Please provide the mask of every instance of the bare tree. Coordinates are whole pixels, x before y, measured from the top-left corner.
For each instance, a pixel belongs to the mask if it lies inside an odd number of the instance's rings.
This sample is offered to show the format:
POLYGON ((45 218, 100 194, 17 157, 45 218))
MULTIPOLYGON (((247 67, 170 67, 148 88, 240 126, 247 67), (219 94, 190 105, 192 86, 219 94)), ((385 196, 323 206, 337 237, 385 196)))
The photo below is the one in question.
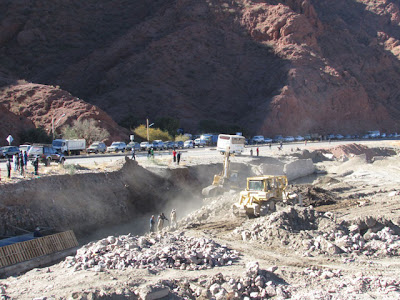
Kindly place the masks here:
POLYGON ((110 134, 106 129, 98 127, 96 120, 92 119, 86 119, 82 120, 75 120, 72 126, 68 125, 63 126, 62 130, 61 130, 63 138, 68 139, 77 139, 81 138, 86 140, 88 144, 90 144, 95 141, 102 141, 108 138, 110 134))

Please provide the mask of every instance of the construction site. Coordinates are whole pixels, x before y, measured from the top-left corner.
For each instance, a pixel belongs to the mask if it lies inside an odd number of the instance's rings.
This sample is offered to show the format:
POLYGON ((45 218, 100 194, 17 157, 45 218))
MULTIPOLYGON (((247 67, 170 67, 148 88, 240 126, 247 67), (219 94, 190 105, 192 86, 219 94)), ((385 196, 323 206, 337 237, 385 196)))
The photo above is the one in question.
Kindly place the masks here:
POLYGON ((49 230, 49 234, 73 232, 77 241, 66 246, 49 260, 45 260, 46 253, 35 258, 36 265, 26 258, 12 264, 11 257, 17 253, 0 251, 0 299, 311 299, 400 299, 400 163, 400 143, 396 141, 378 141, 365 144, 334 144, 321 148, 317 143, 308 145, 306 149, 288 148, 282 151, 261 148, 260 156, 251 156, 248 147, 242 155, 231 156, 218 154, 195 158, 185 153, 180 165, 176 165, 170 156, 135 161, 126 156, 117 163, 93 166, 74 165, 74 174, 57 166, 47 168, 40 178, 11 182, 0 185, 0 235, 4 238, 21 234, 20 229, 31 230, 38 226, 49 230), (149 220, 152 215, 156 217, 163 212, 167 218, 162 229, 149 232, 149 220), (171 222, 170 211, 176 210, 177 222, 171 222))

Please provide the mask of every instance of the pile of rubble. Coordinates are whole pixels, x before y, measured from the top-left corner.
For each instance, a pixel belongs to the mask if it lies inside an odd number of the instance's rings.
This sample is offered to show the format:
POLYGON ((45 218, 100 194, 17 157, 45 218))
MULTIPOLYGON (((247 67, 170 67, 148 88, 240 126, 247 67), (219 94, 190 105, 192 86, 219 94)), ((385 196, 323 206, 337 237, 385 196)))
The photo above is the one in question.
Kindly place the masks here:
POLYGON ((117 269, 121 270, 130 269, 148 269, 151 273, 156 273, 167 268, 171 268, 183 270, 201 270, 211 268, 218 266, 230 265, 238 259, 239 253, 234 250, 229 250, 226 246, 220 245, 211 239, 186 237, 183 233, 177 234, 164 233, 162 234, 154 234, 144 237, 125 235, 117 237, 111 236, 96 242, 92 242, 79 249, 74 257, 67 257, 63 264, 66 267, 72 267, 76 270, 90 270, 98 272, 108 269, 117 269))
POLYGON ((306 282, 296 285, 291 285, 291 291, 294 296, 293 299, 355 299, 355 295, 358 295, 368 293, 372 298, 387 299, 397 299, 400 288, 400 280, 380 275, 376 276, 370 276, 361 274, 361 273, 350 276, 343 276, 340 270, 335 270, 312 268, 306 268, 301 275, 306 276, 306 282), (315 286, 315 288, 310 288, 310 286, 315 286))
POLYGON ((233 234, 246 241, 255 241, 267 244, 279 241, 283 245, 302 251, 304 256, 311 256, 314 254, 327 254, 329 255, 342 253, 371 256, 385 256, 389 255, 400 256, 400 239, 398 226, 383 218, 377 219, 371 217, 367 217, 363 220, 356 220, 351 223, 339 222, 336 221, 334 214, 328 212, 324 214, 318 212, 311 208, 291 207, 287 207, 270 215, 255 220, 251 220, 240 227, 234 230, 233 234))
POLYGON ((288 284, 273 273, 277 267, 271 267, 269 271, 260 269, 258 262, 251 262, 246 265, 246 270, 244 275, 240 277, 228 276, 219 273, 210 278, 206 276, 201 276, 192 280, 186 280, 182 281, 174 280, 164 280, 160 282, 163 286, 167 286, 172 293, 184 299, 237 299, 264 299, 277 296, 281 298, 288 298, 291 296, 288 284))

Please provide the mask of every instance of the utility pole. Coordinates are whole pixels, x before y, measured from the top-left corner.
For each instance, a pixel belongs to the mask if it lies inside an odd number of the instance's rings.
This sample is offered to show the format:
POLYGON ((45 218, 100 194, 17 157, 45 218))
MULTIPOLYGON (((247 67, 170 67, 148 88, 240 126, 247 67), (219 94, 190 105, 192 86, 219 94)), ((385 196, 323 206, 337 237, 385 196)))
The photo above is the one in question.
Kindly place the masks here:
POLYGON ((54 114, 53 112, 52 119, 52 137, 54 141, 55 133, 55 126, 57 126, 61 119, 66 115, 65 113, 61 115, 61 116, 57 121, 55 125, 54 122, 54 118, 55 120, 54 114))
POLYGON ((149 121, 147 117, 146 121, 147 135, 147 140, 149 143, 149 121))
POLYGON ((153 123, 149 124, 149 121, 147 117, 146 121, 147 135, 147 140, 149 143, 149 127, 153 126, 155 124, 153 123))

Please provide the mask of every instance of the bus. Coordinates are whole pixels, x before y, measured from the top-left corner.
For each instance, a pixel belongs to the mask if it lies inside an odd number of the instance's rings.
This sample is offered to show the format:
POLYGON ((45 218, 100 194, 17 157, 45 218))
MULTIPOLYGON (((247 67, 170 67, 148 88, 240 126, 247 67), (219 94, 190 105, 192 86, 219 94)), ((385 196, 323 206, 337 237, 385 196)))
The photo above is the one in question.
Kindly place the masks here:
POLYGON ((217 151, 221 151, 219 152, 223 155, 228 148, 230 153, 239 154, 244 151, 245 141, 245 137, 237 135, 233 135, 221 134, 218 136, 217 147, 217 151))

